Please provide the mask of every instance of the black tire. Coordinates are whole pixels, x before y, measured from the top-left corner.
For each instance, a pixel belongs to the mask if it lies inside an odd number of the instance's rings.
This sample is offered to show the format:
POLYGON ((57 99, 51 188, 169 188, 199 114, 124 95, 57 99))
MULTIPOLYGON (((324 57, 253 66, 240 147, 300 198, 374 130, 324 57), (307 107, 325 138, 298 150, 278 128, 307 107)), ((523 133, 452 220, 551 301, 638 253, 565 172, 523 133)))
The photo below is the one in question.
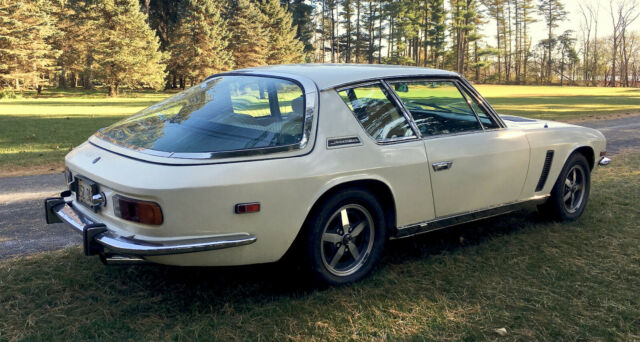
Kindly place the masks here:
POLYGON ((551 191, 549 199, 542 205, 538 207, 540 213, 551 219, 561 221, 571 221, 576 219, 582 215, 588 201, 590 189, 590 168, 586 158, 581 153, 574 153, 569 157, 562 170, 551 191))
POLYGON ((383 209, 376 197, 364 188, 350 188, 335 194, 326 200, 312 215, 306 228, 306 236, 304 240, 304 253, 308 269, 316 282, 325 285, 340 285, 357 281, 370 273, 381 257, 386 239, 386 229, 383 209), (346 221, 348 225, 344 226, 344 213, 346 213, 346 221))

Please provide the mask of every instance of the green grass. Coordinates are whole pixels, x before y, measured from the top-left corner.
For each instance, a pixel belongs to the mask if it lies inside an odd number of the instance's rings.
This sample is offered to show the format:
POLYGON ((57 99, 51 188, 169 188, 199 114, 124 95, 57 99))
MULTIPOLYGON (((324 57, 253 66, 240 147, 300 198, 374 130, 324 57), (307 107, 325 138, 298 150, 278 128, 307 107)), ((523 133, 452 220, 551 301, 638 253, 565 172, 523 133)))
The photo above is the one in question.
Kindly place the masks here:
POLYGON ((475 85, 477 89, 500 114, 508 114, 535 118, 561 121, 566 120, 604 118, 613 114, 640 113, 640 88, 600 88, 578 87, 538 86, 479 85, 475 85))
MULTIPOLYGON (((137 92, 123 95, 117 98, 107 98, 105 92, 67 91, 47 91, 39 98, 27 97, 20 99, 0 99, 0 174, 13 171, 29 172, 43 165, 54 165, 59 169, 62 164, 64 156, 71 148, 78 145, 97 130, 134 113, 171 95, 167 93, 137 92)), ((614 114, 629 113, 638 113, 640 109, 640 89, 609 88, 559 87, 478 85, 478 89, 501 114, 509 114, 554 120, 574 120, 578 118, 605 118, 614 114)))
POLYGON ((534 213, 525 211, 389 244, 380 266, 365 280, 348 286, 324 289, 310 287, 284 263, 232 268, 185 268, 158 266, 103 267, 97 258, 85 258, 78 247, 0 262, 0 340, 248 340, 252 341, 437 340, 547 340, 628 341, 640 339, 640 231, 638 227, 640 195, 640 153, 617 155, 614 163, 594 173, 591 199, 584 215, 574 223, 553 223, 542 220, 534 213), (502 338, 493 330, 505 327, 509 333, 502 338))
POLYGON ((155 103, 169 96, 171 94, 159 93, 135 93, 115 98, 108 98, 105 93, 78 91, 50 91, 38 98, 6 99, 0 101, 0 169, 9 170, 13 168, 22 169, 38 165, 61 164, 65 155, 71 149, 84 141, 99 128, 107 126, 155 103))

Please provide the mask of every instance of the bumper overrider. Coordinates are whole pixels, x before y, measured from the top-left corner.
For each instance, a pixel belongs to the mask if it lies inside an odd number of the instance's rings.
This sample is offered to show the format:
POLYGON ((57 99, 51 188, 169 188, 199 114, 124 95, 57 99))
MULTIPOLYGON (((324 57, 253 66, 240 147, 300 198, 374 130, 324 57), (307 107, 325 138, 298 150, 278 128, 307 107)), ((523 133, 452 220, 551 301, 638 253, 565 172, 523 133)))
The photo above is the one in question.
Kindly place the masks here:
POLYGON ((88 256, 93 255, 100 255, 104 263, 127 263, 144 261, 145 257, 150 256, 169 255, 191 253, 215 250, 253 244, 257 240, 254 235, 246 233, 240 233, 209 237, 202 237, 161 241, 150 241, 138 239, 133 236, 122 236, 111 230, 104 224, 86 216, 76 209, 74 204, 70 197, 70 192, 66 191, 61 193, 61 197, 47 198, 44 203, 46 220, 47 224, 64 222, 76 231, 82 235, 84 254, 88 256))

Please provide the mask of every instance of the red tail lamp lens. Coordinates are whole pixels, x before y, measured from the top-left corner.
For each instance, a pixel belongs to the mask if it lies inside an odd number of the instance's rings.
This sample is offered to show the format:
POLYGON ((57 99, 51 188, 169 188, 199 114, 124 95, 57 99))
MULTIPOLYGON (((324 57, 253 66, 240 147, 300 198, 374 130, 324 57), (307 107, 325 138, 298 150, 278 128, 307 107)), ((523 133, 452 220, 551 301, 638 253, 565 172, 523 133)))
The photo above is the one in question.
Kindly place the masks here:
POLYGON ((125 196, 115 195, 113 199, 115 215, 123 219, 144 224, 155 225, 160 225, 163 221, 163 216, 161 208, 156 202, 145 201, 124 197, 125 196))
POLYGON ((260 203, 256 202, 252 202, 254 203, 240 203, 235 205, 235 212, 236 214, 240 214, 258 212, 260 211, 260 203))

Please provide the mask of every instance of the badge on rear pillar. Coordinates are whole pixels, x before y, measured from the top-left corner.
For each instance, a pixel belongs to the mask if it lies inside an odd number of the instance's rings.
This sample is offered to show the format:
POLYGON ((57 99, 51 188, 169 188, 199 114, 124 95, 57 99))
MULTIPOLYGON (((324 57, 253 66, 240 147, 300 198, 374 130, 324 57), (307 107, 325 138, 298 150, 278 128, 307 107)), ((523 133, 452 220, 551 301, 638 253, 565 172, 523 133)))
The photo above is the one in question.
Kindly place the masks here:
POLYGON ((347 137, 328 138, 327 141, 327 148, 335 148, 351 146, 361 145, 361 142, 358 136, 349 136, 347 137))

